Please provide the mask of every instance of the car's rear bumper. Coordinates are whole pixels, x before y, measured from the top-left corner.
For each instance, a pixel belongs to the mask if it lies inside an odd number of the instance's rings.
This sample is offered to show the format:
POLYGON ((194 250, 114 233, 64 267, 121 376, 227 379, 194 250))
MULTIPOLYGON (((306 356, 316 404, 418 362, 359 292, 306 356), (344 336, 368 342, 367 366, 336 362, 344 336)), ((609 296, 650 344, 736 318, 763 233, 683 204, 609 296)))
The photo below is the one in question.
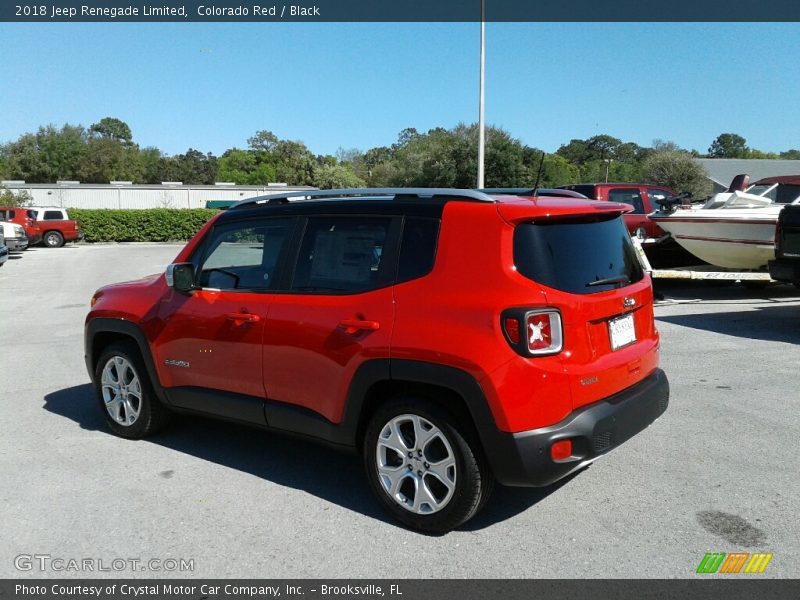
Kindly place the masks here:
POLYGON ((620 445, 647 427, 667 409, 669 398, 669 387, 667 378, 663 371, 658 369, 646 379, 631 387, 610 397, 577 410, 563 420, 551 426, 518 433, 498 433, 492 448, 487 448, 487 455, 497 479, 501 484, 516 486, 544 486, 549 485, 568 475, 620 445), (551 446, 555 441, 571 439, 573 451, 572 456, 563 460, 554 460, 551 456, 551 446))
POLYGON ((778 281, 794 283, 800 281, 800 259, 778 259, 768 262, 770 277, 778 281))

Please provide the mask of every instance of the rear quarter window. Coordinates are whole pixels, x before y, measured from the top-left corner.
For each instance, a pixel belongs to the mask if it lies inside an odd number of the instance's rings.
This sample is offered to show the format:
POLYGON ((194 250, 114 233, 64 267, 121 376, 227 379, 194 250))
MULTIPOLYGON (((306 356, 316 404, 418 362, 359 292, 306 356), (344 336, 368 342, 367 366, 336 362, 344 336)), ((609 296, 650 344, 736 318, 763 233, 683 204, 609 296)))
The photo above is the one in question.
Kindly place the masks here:
POLYGON ((61 211, 50 211, 48 210, 44 212, 43 220, 63 220, 63 215, 61 211))
POLYGON ((565 220, 547 220, 517 225, 514 234, 514 261, 519 272, 524 276, 543 285, 574 294, 589 294, 615 289, 642 280, 644 274, 627 230, 620 215, 593 215, 565 220))
POLYGON ((408 217, 405 221, 403 229, 397 278, 398 282, 407 281, 421 277, 427 274, 432 270, 435 259, 440 223, 438 219, 408 217))

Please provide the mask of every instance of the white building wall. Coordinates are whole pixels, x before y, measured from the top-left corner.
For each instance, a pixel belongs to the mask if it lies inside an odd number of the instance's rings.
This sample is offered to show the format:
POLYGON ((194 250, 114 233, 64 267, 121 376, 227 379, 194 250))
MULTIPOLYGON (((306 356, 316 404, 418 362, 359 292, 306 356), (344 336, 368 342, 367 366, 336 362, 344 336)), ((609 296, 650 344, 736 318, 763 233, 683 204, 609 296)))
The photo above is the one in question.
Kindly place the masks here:
POLYGON ((38 184, 27 184, 23 182, 3 181, 0 185, 15 193, 25 190, 32 196, 34 206, 53 206, 65 208, 100 209, 204 208, 207 201, 218 200, 236 201, 258 196, 285 192, 315 189, 307 186, 270 185, 266 186, 227 186, 152 185, 38 184))

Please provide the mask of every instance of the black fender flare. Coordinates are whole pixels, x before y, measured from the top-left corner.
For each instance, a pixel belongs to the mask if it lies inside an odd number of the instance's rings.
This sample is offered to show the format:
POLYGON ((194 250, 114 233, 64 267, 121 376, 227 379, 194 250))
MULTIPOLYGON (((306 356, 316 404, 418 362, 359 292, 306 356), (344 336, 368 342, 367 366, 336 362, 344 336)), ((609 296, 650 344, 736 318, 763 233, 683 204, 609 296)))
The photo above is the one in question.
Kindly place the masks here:
POLYGON ((111 333, 130 338, 137 344, 153 388, 159 400, 169 406, 169 402, 163 388, 160 383, 155 365, 148 341, 144 333, 138 325, 130 321, 114 318, 93 318, 85 326, 84 348, 85 352, 85 363, 90 377, 94 383, 95 340, 99 334, 111 333))

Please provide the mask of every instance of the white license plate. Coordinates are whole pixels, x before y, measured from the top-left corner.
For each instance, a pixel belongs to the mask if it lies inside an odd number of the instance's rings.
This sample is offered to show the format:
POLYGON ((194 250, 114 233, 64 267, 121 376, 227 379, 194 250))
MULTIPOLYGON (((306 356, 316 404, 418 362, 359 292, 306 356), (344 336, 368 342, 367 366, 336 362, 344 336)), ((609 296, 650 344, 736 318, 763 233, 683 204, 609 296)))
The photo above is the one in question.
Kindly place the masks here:
POLYGON ((611 320, 608 323, 612 351, 615 351, 636 341, 636 335, 632 313, 627 315, 611 320))

